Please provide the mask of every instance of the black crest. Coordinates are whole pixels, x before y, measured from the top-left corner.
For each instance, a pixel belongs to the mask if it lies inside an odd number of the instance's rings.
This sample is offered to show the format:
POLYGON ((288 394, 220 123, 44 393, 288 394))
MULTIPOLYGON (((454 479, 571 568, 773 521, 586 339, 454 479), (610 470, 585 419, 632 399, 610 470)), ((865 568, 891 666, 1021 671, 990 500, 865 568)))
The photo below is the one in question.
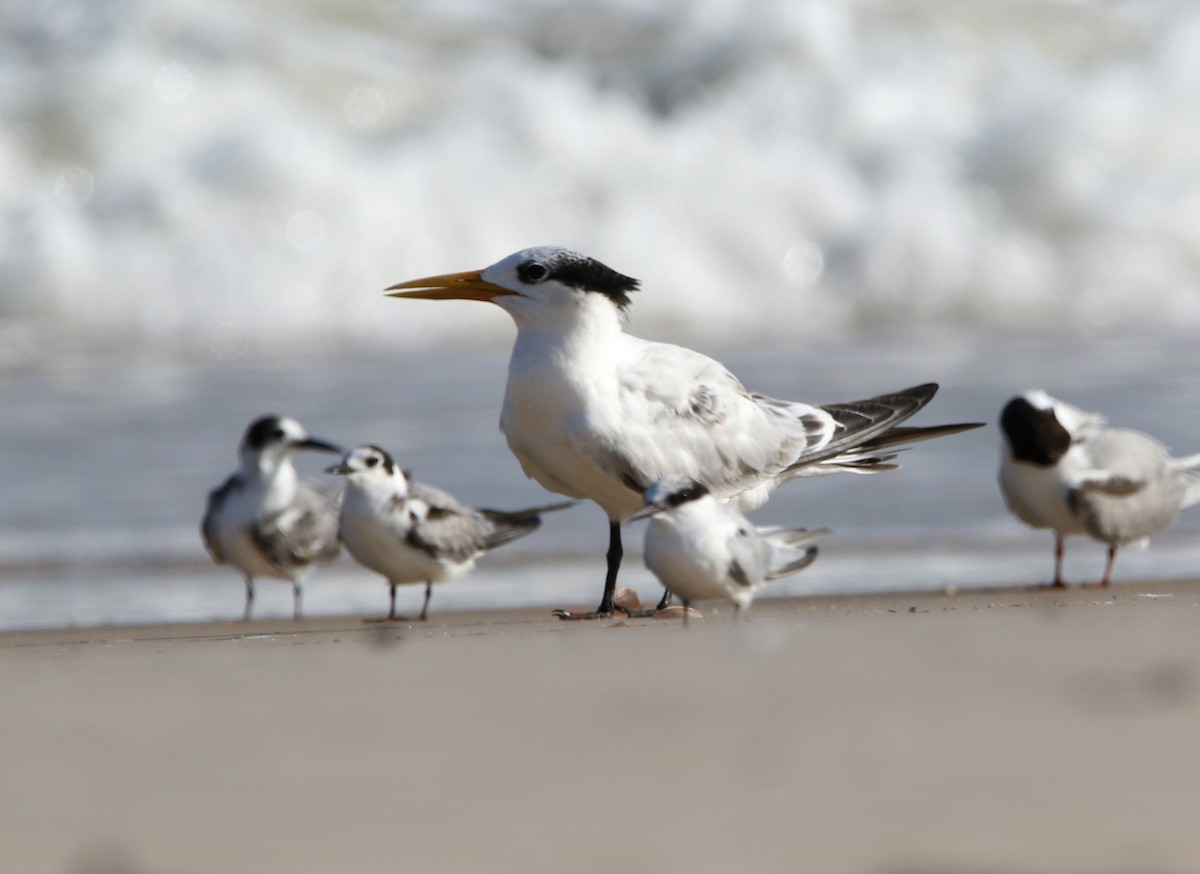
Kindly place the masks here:
POLYGON ((1000 425, 1008 440, 1014 459, 1039 466, 1053 466, 1067 453, 1071 445, 1071 435, 1057 419, 1053 409, 1038 408, 1023 397, 1016 397, 1007 404, 1001 414, 1000 425))
POLYGON ((246 447, 253 450, 260 450, 269 444, 279 442, 284 436, 281 424, 281 417, 274 415, 266 415, 253 422, 247 430, 243 442, 246 447))
POLYGON ((574 253, 562 253, 546 263, 534 260, 522 264, 518 269, 518 275, 525 281, 545 279, 553 279, 566 286, 584 291, 599 293, 609 298, 622 312, 630 305, 630 294, 638 289, 639 281, 618 272, 592 258, 574 253), (539 275, 538 266, 545 271, 539 275))

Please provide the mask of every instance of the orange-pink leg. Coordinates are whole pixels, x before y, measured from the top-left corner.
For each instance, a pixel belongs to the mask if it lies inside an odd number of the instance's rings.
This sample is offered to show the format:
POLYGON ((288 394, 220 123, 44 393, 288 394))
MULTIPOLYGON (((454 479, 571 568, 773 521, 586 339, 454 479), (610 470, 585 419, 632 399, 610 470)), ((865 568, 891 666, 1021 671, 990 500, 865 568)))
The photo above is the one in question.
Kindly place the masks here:
POLYGON ((1066 588, 1065 584, 1062 578, 1062 567, 1065 549, 1064 538, 1062 534, 1055 532, 1055 569, 1052 587, 1057 588, 1066 588))
POLYGON ((1111 582, 1111 577, 1117 552, 1117 544, 1110 544, 1108 551, 1107 562, 1105 572, 1103 577, 1099 584, 1102 587, 1108 587, 1111 582))

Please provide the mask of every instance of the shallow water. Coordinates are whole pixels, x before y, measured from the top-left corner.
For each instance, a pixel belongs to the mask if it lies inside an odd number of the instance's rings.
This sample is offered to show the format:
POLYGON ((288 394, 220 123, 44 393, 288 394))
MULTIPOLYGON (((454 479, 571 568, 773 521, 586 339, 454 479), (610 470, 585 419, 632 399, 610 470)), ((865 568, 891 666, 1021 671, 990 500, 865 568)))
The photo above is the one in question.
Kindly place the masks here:
MULTIPOLYGON (((210 564, 197 533, 206 495, 233 467, 240 433, 252 418, 269 410, 296 415, 314 434, 345 444, 373 441, 390 449, 413 474, 477 505, 514 508, 546 502, 547 493, 524 477, 496 427, 508 351, 499 347, 416 358, 313 349, 268 359, 198 360, 146 353, 61 359, 0 377, 0 489, 0 628, 225 618, 241 615, 243 589, 239 574, 210 564)), ((1005 512, 995 485, 998 435, 993 423, 1003 402, 1018 390, 1040 386, 1087 409, 1103 410, 1115 424, 1144 428, 1181 453, 1197 451, 1195 375, 1200 367, 1200 350, 1186 337, 1158 333, 1127 337, 934 335, 904 340, 883 338, 820 346, 707 348, 754 390, 813 401, 849 400, 933 379, 944 387, 917 422, 987 421, 989 428, 913 447, 899 472, 794 482, 778 490, 754 521, 833 528, 812 568, 771 588, 774 593, 857 591, 1032 583, 1048 580, 1052 560, 1050 535, 1025 529, 1005 512)), ((607 528, 599 509, 587 504, 547 517, 542 530, 483 559, 475 575, 436 590, 431 608, 588 604, 600 596, 607 528)), ((344 558, 312 575, 305 592, 309 613, 382 612, 387 606, 383 581, 344 558)), ((1200 566, 1200 514, 1186 514, 1146 551, 1122 553, 1117 578, 1193 575, 1200 566)), ((630 528, 622 581, 654 600, 660 591, 640 562, 641 529, 630 528)), ((1068 547, 1068 579, 1095 579, 1102 569, 1103 548, 1078 539, 1068 547)), ((290 587, 267 580, 259 583, 258 615, 289 615, 290 587)), ((317 480, 328 457, 300 457, 300 468, 317 480)), ((418 608, 420 589, 401 592, 401 610, 418 608)), ((423 304, 386 302, 384 313, 423 304)), ((463 303, 463 318, 489 312, 463 303)))

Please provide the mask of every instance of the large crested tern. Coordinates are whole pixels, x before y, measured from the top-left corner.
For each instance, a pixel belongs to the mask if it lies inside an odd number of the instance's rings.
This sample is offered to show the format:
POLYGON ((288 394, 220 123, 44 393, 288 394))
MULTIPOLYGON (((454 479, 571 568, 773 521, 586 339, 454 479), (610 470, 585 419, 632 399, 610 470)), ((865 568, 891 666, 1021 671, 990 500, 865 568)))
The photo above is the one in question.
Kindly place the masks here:
POLYGON ((651 517, 645 536, 644 562, 667 590, 683 600, 685 625, 690 602, 721 599, 733 602, 740 611, 749 607, 755 596, 769 581, 798 572, 808 566, 818 556, 816 547, 806 545, 829 531, 779 528, 756 528, 733 507, 719 503, 704 484, 684 477, 668 477, 651 485, 645 493, 646 507, 630 518, 651 517))
POLYGON ((347 550, 360 564, 385 576, 390 588, 390 608, 386 619, 408 621, 395 615, 396 586, 425 583, 425 594, 419 619, 425 621, 433 584, 452 579, 470 571, 481 554, 533 532, 541 524, 539 514, 572 506, 572 502, 508 512, 466 507, 446 492, 410 479, 385 450, 375 445, 362 445, 347 453, 339 464, 329 467, 326 472, 346 476, 347 483, 340 514, 340 537, 347 550))
POLYGON ((749 392, 722 364, 687 348, 639 339, 622 331, 623 316, 639 283, 588 257, 560 247, 538 247, 517 252, 482 270, 436 276, 399 283, 388 289, 395 297, 491 301, 509 313, 517 325, 500 426, 526 474, 553 492, 597 502, 609 519, 608 568, 602 600, 596 611, 580 614, 557 611, 562 618, 591 618, 611 615, 617 574, 622 556, 620 520, 642 507, 644 490, 666 475, 686 476, 704 483, 717 498, 745 512, 763 504, 773 488, 794 478, 846 471, 868 473, 892 469, 896 445, 979 427, 974 424, 914 428, 897 426, 924 406, 938 389, 933 383, 858 402, 820 406, 780 400, 749 392))
POLYGON ((290 417, 267 415, 250 424, 239 447, 240 467, 218 488, 210 493, 202 525, 202 537, 217 564, 229 564, 242 572, 247 590, 244 617, 249 620, 255 593, 254 579, 261 576, 289 581, 293 586, 294 616, 300 618, 303 574, 314 563, 334 560, 341 549, 337 536, 337 507, 331 499, 312 485, 300 480, 291 458, 297 451, 308 450, 341 453, 339 446, 310 436, 299 422, 290 417))
POLYGON ((1053 587, 1063 587, 1062 568, 1065 536, 1083 533, 1108 546, 1107 564, 1100 585, 1109 586, 1119 545, 1144 544, 1150 536, 1173 522, 1181 509, 1200 501, 1200 454, 1174 460, 1161 442, 1138 431, 1106 427, 1103 415, 1083 411, 1036 389, 1009 400, 1001 413, 1000 424, 1003 437, 999 481, 1003 496, 1012 513, 1031 527, 1053 529, 1055 536, 1055 567, 1053 587))

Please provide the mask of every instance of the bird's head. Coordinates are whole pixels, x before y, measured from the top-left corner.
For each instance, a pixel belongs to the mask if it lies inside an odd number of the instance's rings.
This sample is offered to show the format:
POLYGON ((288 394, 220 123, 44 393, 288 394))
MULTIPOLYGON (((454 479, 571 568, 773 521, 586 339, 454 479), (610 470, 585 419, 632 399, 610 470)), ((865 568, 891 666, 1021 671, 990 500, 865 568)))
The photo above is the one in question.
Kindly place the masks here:
POLYGON ((1104 424, 1104 419, 1100 415, 1087 412, 1051 396, 1043 390, 1031 390, 1011 399, 1005 406, 1000 417, 1000 426, 1008 449, 1014 460, 1042 467, 1053 466, 1066 455, 1072 445, 1086 439, 1104 424))
POLYGON ((634 521, 663 512, 667 512, 683 505, 703 499, 711 494, 709 487, 690 477, 678 475, 670 475, 659 479, 646 489, 643 496, 645 503, 644 507, 630 516, 628 521, 634 521))
POLYGON ((345 453, 342 459, 339 463, 326 468, 326 472, 347 477, 350 481, 360 485, 386 482, 403 487, 407 484, 405 472, 398 468, 390 454, 380 447, 373 445, 361 445, 345 453))
POLYGON ((250 469, 274 467, 297 451, 308 450, 338 453, 344 451, 335 444, 311 436, 301 423, 290 416, 265 415, 251 423, 244 435, 239 452, 243 467, 250 469))
POLYGON ((507 310, 520 325, 536 327, 574 318, 579 310, 599 302, 623 315, 630 303, 630 294, 638 288, 638 280, 621 274, 592 258, 562 247, 542 246, 519 251, 481 270, 439 275, 399 283, 388 288, 389 296, 403 298, 490 301, 507 310))

